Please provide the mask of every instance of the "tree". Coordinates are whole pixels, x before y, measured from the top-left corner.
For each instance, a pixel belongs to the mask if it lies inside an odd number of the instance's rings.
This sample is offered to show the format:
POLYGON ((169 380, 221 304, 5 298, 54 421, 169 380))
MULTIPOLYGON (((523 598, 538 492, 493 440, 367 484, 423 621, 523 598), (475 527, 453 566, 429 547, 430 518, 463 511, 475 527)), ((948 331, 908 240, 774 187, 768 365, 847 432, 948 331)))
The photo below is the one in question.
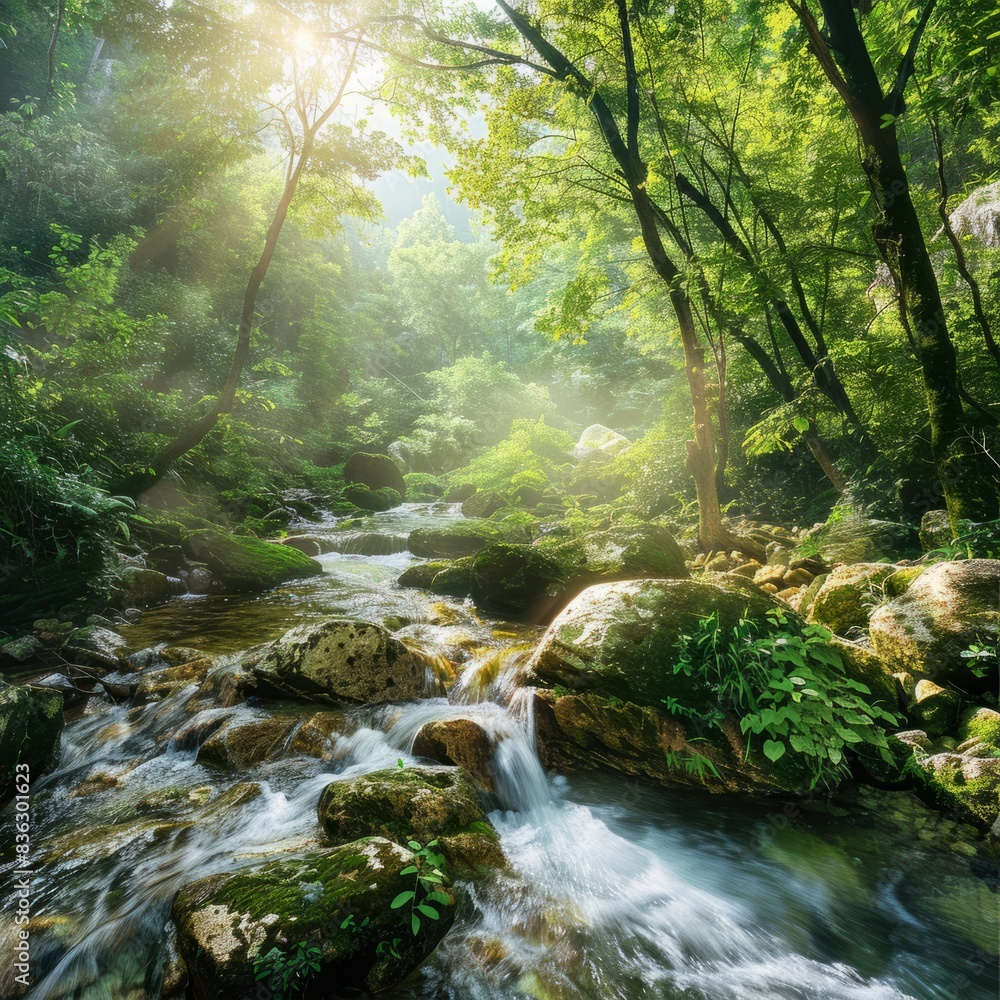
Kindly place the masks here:
POLYGON ((898 286, 901 319, 911 339, 920 364, 927 401, 932 451, 954 531, 963 519, 981 521, 998 517, 997 489, 982 460, 976 428, 964 413, 955 348, 949 333, 937 279, 911 192, 909 178, 900 153, 897 119, 905 111, 905 91, 915 69, 917 52, 938 0, 927 0, 887 87, 883 87, 856 8, 849 0, 819 0, 825 27, 821 28, 808 0, 788 0, 808 37, 811 51, 856 124, 862 145, 861 162, 873 195, 877 214, 871 228, 880 253, 898 286))

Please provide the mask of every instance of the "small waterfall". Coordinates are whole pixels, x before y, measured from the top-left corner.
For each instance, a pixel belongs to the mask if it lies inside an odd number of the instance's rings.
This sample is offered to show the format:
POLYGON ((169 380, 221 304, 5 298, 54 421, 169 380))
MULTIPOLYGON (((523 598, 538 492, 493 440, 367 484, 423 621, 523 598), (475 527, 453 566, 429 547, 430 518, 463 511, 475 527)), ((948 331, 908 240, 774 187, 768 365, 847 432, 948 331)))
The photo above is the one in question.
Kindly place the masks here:
POLYGON ((324 551, 352 555, 375 556, 385 556, 407 551, 409 537, 409 533, 390 532, 342 531, 323 536, 324 551))

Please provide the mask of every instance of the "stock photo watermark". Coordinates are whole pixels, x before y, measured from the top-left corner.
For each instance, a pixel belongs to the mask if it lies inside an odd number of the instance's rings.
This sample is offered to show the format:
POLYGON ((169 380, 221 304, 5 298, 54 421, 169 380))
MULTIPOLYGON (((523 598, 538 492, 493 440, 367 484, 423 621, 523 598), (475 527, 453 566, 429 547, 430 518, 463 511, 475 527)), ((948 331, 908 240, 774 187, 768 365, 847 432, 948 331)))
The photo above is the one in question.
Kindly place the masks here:
POLYGON ((14 982, 24 987, 31 986, 30 935, 28 927, 31 915, 31 881, 32 877, 30 836, 31 832, 30 769, 27 763, 18 763, 15 768, 14 783, 14 850, 17 866, 13 873, 14 921, 16 930, 12 958, 14 982))

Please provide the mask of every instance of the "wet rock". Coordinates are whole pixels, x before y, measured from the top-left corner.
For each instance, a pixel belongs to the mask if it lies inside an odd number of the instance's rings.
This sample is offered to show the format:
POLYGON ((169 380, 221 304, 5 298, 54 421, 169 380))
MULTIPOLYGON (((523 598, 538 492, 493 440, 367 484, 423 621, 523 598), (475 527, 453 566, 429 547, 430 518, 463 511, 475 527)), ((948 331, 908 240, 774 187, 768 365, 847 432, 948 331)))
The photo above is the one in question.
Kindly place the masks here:
POLYGON ((406 487, 402 472, 392 459, 385 455, 360 452, 351 455, 344 466, 344 479, 349 484, 362 484, 372 491, 388 488, 396 492, 402 500, 406 494, 406 487))
POLYGON ((68 661, 85 666, 92 666, 115 669, 125 664, 118 652, 126 645, 126 640, 119 634, 101 626, 86 626, 69 632, 61 651, 62 656, 68 661))
POLYGON ((862 628, 867 625, 870 613, 877 602, 885 599, 883 582, 897 570, 896 566, 880 563, 858 563, 839 567, 831 571, 816 594, 809 610, 809 619, 820 623, 839 634, 844 634, 853 628, 862 628))
POLYGON ((408 648, 379 625, 351 619, 334 619, 317 625, 304 625, 291 630, 274 642, 258 649, 245 660, 244 665, 255 679, 258 689, 330 703, 384 703, 430 696, 440 693, 432 674, 432 665, 427 657, 408 648))
POLYGON ((923 778, 917 782, 917 790, 923 799, 948 814, 972 823, 983 831, 988 831, 1000 815, 1000 758, 969 758, 956 753, 946 752, 915 759, 923 778))
POLYGON ((218 530, 207 529, 189 534, 183 541, 184 551, 189 558, 206 564, 211 573, 212 590, 225 593, 256 592, 263 591, 290 580, 317 575, 323 572, 322 566, 294 548, 243 537, 232 536, 218 530))
POLYGON ((319 821, 333 841, 375 835, 402 843, 415 840, 423 844, 436 838, 449 863, 461 870, 495 867, 505 863, 497 836, 480 805, 474 788, 457 767, 437 766, 419 766, 386 769, 351 779, 333 782, 325 788, 318 805, 319 821))
POLYGON ((424 892, 412 874, 401 874, 416 861, 410 850, 377 837, 325 851, 316 850, 239 873, 211 876, 184 887, 175 897, 172 912, 178 931, 178 948, 187 967, 197 1000, 225 1000, 258 994, 257 970, 266 967, 265 957, 275 949, 291 958, 299 942, 307 942, 320 968, 309 979, 309 995, 328 996, 355 986, 378 992, 397 984, 429 956, 452 924, 454 906, 436 902, 439 920, 423 919, 415 935, 410 927, 410 907, 392 908, 390 904, 401 893, 416 889, 421 898, 424 892), (380 942, 398 940, 395 957, 387 948, 378 953, 380 942))
POLYGON ((372 490, 361 483, 349 485, 343 489, 342 494, 345 500, 364 511, 377 512, 383 512, 400 505, 403 496, 397 491, 388 487, 372 490))
POLYGON ((12 685, 0 680, 0 803, 6 802, 15 789, 15 777, 27 774, 34 781, 45 771, 55 758, 63 722, 63 696, 58 692, 19 685, 12 685))
POLYGON ((911 722, 932 737, 939 737, 952 732, 955 726, 959 705, 958 696, 927 679, 921 679, 915 686, 913 699, 907 707, 907 715, 911 722))
POLYGON ((433 560, 408 567, 400 576, 397 581, 400 586, 424 589, 433 593, 461 598, 469 596, 471 589, 471 575, 472 557, 466 557, 458 560, 433 560))
POLYGON ((123 607, 149 607, 166 602, 170 597, 182 592, 183 588, 178 580, 170 580, 165 574, 152 569, 133 567, 126 567, 121 574, 121 582, 118 597, 119 605, 123 607))
POLYGON ((419 528, 411 532, 409 538, 410 552, 419 557, 433 559, 453 559, 473 555, 488 545, 506 540, 506 532, 496 524, 485 520, 461 519, 443 528, 419 528))
POLYGON ((552 612, 552 607, 562 589, 564 571, 557 560, 536 546, 501 543, 489 546, 473 557, 470 569, 470 583, 471 595, 476 606, 487 612, 516 619, 525 618, 539 619, 552 612))
POLYGON ((138 704, 159 701, 189 684, 199 682, 213 665, 214 661, 209 657, 203 657, 175 666, 144 672, 138 680, 133 697, 134 702, 138 704))
POLYGON ((492 765, 495 743, 486 731, 472 720, 459 718, 432 722, 422 726, 410 750, 415 756, 428 758, 442 764, 459 766, 485 792, 495 792, 492 765))
POLYGON ((336 551, 335 542, 330 535, 307 535, 292 535, 281 540, 278 544, 289 546, 298 550, 308 556, 313 557, 331 552, 336 551))
POLYGON ((36 636, 28 634, 11 640, 0 645, 0 668, 7 667, 16 667, 37 662, 46 647, 36 636))
POLYGON ((879 608, 872 616, 869 624, 872 643, 877 655, 895 671, 907 671, 919 676, 928 676, 940 684, 952 684, 965 692, 976 693, 997 689, 997 662, 995 658, 974 659, 962 656, 973 643, 996 643, 1000 624, 1000 560, 971 559, 957 562, 942 562, 930 566, 915 580, 904 594, 879 608))
POLYGON ((332 756, 331 736, 345 727, 344 717, 330 713, 318 713, 305 720, 279 717, 264 717, 249 719, 239 717, 211 735, 199 748, 197 760, 201 763, 234 772, 247 770, 266 762, 286 757, 305 756, 320 758, 332 756))

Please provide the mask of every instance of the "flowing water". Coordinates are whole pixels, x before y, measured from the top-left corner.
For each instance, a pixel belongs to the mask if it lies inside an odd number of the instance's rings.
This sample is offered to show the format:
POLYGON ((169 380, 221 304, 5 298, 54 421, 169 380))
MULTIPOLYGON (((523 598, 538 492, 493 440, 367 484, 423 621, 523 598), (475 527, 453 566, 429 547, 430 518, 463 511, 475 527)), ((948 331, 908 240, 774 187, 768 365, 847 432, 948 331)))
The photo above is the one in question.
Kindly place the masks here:
MULTIPOLYGON (((507 647, 532 635, 522 627, 480 621, 468 605, 398 588, 393 581, 415 559, 404 547, 408 530, 457 515, 451 507, 408 506, 371 519, 366 535, 346 534, 322 561, 324 577, 252 598, 191 597, 150 612, 125 631, 134 649, 163 644, 193 646, 216 657, 208 676, 147 705, 94 697, 64 732, 59 768, 32 787, 32 998, 155 998, 169 951, 169 909, 178 887, 205 875, 259 864, 283 853, 324 844, 315 806, 326 783, 413 760, 409 749, 424 723, 455 716, 472 718, 496 738, 497 808, 491 815, 517 877, 471 893, 451 931, 419 974, 387 995, 395 1000, 433 998, 749 1000, 987 1000, 996 997, 996 883, 984 878, 984 860, 964 841, 946 851, 931 839, 923 808, 902 796, 883 796, 875 810, 807 802, 753 802, 671 791, 610 776, 546 776, 535 755, 529 699, 514 697, 503 706, 483 697, 507 647), (293 624, 344 614, 381 621, 414 646, 468 658, 450 698, 342 713, 313 757, 294 750, 317 707, 231 704, 224 692, 241 650, 278 635, 293 624), (276 716, 290 723, 267 757, 234 772, 199 750, 213 734, 263 725, 276 716)), ((0 929, 4 945, 13 928, 9 906, 0 929)), ((12 983, 0 977, 0 996, 12 983)))

